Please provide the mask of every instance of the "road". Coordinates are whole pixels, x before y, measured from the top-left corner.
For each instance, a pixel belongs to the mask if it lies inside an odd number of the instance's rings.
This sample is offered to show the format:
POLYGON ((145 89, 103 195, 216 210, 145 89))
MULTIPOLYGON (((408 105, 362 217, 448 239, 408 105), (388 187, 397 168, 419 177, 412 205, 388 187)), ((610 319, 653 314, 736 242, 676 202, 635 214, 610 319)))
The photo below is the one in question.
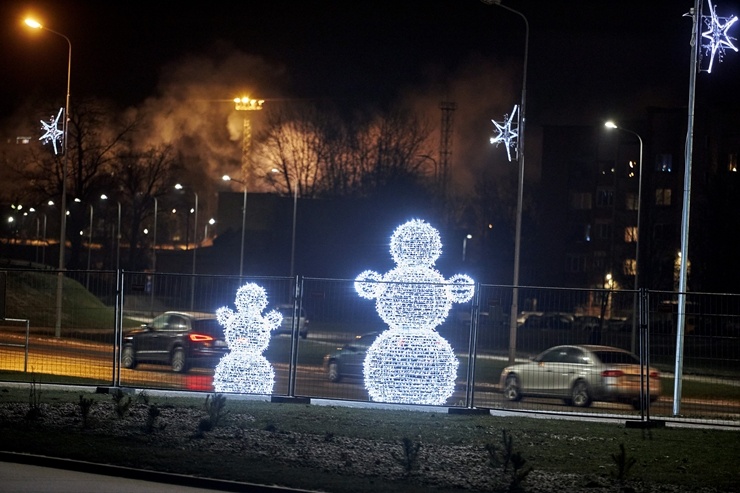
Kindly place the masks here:
MULTIPOLYGON (((37 381, 54 382, 52 375, 85 378, 97 385, 112 385, 117 380, 113 366, 113 349, 109 344, 45 337, 34 337, 30 339, 27 360, 24 344, 25 339, 18 335, 0 334, 0 370, 25 371, 39 375, 37 381)), ((172 373, 167 366, 141 364, 135 369, 120 369, 120 385, 124 387, 213 392, 213 369, 195 368, 184 374, 172 373)), ((369 397, 360 379, 344 379, 338 383, 329 383, 322 367, 298 364, 295 374, 296 378, 293 396, 358 401, 368 401, 369 397)), ((525 399, 519 402, 506 402, 492 385, 477 385, 473 395, 475 407, 499 409, 572 412, 576 409, 556 399, 525 399)), ((681 404, 682 415, 740 419, 740 401, 724 400, 711 401, 684 399, 681 404)), ((276 375, 273 396, 289 396, 289 368, 287 364, 273 363, 276 375)), ((613 412, 635 414, 629 405, 596 402, 589 408, 581 411, 597 413, 613 412)), ((651 415, 672 416, 672 401, 667 395, 651 407, 651 415)), ((465 406, 466 388, 461 384, 449 401, 451 405, 465 406)), ((336 347, 338 341, 328 341, 326 347, 336 347)))

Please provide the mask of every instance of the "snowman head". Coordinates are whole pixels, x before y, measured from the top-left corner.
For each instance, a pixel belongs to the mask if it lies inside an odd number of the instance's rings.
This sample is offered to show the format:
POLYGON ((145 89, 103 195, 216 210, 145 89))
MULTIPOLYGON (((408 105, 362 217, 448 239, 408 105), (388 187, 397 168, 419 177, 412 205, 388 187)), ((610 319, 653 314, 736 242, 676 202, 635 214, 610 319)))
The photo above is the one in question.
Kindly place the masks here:
POLYGON ((235 304, 239 312, 254 312, 261 313, 268 304, 267 296, 265 290, 260 286, 254 283, 248 283, 238 289, 236 295, 235 304))
POLYGON ((392 257, 398 266, 425 266, 432 267, 441 254, 442 244, 438 231, 423 220, 415 219, 403 224, 396 229, 391 237, 390 250, 392 257))

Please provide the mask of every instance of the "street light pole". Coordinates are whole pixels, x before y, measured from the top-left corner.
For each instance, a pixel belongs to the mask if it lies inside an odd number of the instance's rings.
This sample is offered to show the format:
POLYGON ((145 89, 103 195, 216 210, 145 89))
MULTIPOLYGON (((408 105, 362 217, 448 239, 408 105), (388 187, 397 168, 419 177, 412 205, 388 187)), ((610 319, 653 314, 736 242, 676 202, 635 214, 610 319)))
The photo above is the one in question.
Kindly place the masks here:
POLYGON ((239 273, 240 277, 243 276, 244 253, 245 241, 246 217, 247 193, 247 183, 244 181, 232 178, 228 175, 225 175, 221 178, 225 181, 234 181, 243 185, 243 195, 242 218, 241 238, 240 259, 240 264, 239 273))
POLYGON ((516 347, 518 308, 518 297, 520 264, 521 232, 523 201, 523 188, 525 164, 525 152, 524 143, 526 116, 526 94, 529 38, 529 24, 527 18, 520 12, 502 4, 500 0, 480 0, 485 4, 498 6, 521 17, 525 26, 525 38, 521 100, 519 115, 518 138, 517 150, 519 165, 515 236, 513 282, 510 324, 508 363, 513 365, 516 355, 516 347))
MULTIPOLYGON (((116 272, 118 272, 120 265, 120 250, 121 228, 121 205, 120 201, 116 201, 117 203, 117 219, 116 242, 116 272)), ((108 200, 107 195, 103 194, 99 197, 103 200, 108 200)))
POLYGON ((292 230, 291 253, 290 276, 292 279, 294 275, 295 255, 296 231, 297 213, 298 184, 297 180, 294 185, 293 202, 293 213, 292 230))
POLYGON ((66 206, 68 155, 68 134, 70 99, 71 65, 72 47, 71 42, 68 37, 63 34, 43 26, 38 22, 30 18, 25 20, 25 24, 30 27, 36 29, 43 29, 61 37, 67 42, 68 46, 67 85, 63 127, 64 143, 63 141, 64 154, 62 176, 61 210, 60 229, 59 260, 59 269, 56 294, 56 319, 55 336, 60 338, 61 334, 62 304, 63 296, 63 272, 65 268, 66 221, 67 206, 66 206))
POLYGON ((637 214, 635 238, 635 254, 634 277, 634 288, 635 292, 634 296, 633 311, 632 336, 631 349, 633 353, 635 349, 635 342, 637 330, 637 301, 639 286, 639 251, 640 253, 639 241, 641 228, 640 224, 641 218, 641 203, 643 176, 643 140, 639 134, 631 130, 618 126, 612 121, 606 121, 605 127, 611 129, 617 129, 634 135, 639 141, 638 187, 637 204, 636 210, 637 214))
MULTIPOLYGON (((199 198, 197 192, 193 190, 192 192, 195 198, 194 211, 194 221, 193 240, 194 244, 192 260, 192 268, 191 291, 190 310, 193 311, 194 302, 195 280, 196 267, 197 237, 198 208, 198 204, 199 198)), ((185 187, 178 183, 175 186, 176 189, 181 190, 185 187)))

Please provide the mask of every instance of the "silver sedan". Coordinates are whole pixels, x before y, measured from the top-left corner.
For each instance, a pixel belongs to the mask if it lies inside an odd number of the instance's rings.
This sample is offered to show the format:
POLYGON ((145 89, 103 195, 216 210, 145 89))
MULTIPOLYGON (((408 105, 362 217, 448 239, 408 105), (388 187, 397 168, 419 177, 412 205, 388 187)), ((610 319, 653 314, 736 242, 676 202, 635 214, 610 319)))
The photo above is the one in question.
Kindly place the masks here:
POLYGON ((590 406, 593 401, 607 401, 629 403, 638 411, 648 395, 652 403, 660 397, 660 375, 658 370, 642 365, 643 375, 641 379, 641 367, 639 359, 631 352, 614 347, 595 345, 562 345, 548 349, 526 363, 515 364, 503 369, 500 380, 500 387, 505 398, 510 401, 517 401, 526 396, 562 398, 568 405, 583 407, 590 406))

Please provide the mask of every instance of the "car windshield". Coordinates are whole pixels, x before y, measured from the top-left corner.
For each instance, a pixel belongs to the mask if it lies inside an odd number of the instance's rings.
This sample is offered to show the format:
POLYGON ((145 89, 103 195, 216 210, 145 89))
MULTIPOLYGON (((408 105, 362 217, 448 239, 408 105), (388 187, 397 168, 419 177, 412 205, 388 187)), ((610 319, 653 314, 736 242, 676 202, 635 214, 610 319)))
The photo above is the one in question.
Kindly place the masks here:
POLYGON ((639 360, 635 356, 630 353, 618 351, 594 351, 594 353, 601 362, 605 364, 635 364, 639 365, 639 360))
POLYGON ((223 338, 223 329, 216 319, 196 319, 192 321, 192 327, 194 332, 196 332, 210 335, 217 338, 223 338))

